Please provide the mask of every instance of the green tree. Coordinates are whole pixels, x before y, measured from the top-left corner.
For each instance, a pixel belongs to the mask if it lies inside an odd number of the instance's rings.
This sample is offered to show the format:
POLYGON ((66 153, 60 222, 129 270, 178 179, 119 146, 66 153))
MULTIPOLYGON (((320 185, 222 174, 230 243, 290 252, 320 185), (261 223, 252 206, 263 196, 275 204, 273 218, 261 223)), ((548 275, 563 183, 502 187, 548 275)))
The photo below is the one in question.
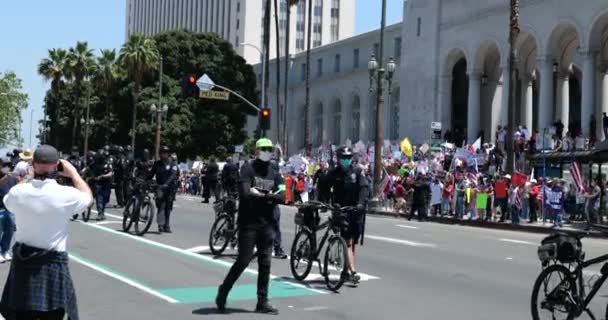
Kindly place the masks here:
POLYGON ((22 110, 26 109, 28 104, 28 96, 22 92, 21 80, 16 75, 13 71, 9 71, 4 73, 0 73, 0 146, 4 146, 18 138, 21 119, 20 115, 22 110))
POLYGON ((160 57, 154 40, 143 36, 139 34, 133 34, 123 46, 120 51, 119 59, 119 64, 126 70, 129 78, 133 82, 132 95, 132 103, 133 108, 132 115, 132 137, 131 145, 134 151, 135 147, 137 120, 137 111, 139 96, 143 79, 146 73, 156 68, 159 62, 160 57))
POLYGON ((105 143, 108 144, 110 139, 111 131, 111 115, 112 115, 110 107, 111 99, 111 93, 116 81, 117 76, 116 51, 107 49, 101 49, 101 56, 97 58, 98 68, 97 81, 105 97, 104 101, 105 105, 105 115, 104 119, 105 135, 105 143))
MULTIPOLYGON (((58 101, 59 93, 62 87, 63 79, 67 72, 68 64, 68 54, 66 50, 58 48, 48 50, 48 57, 43 59, 38 66, 38 73, 47 81, 51 81, 51 94, 47 96, 47 104, 45 104, 45 113, 51 123, 58 121, 59 117, 59 106, 58 101), (53 106, 55 107, 52 109, 48 107, 53 106), (55 99, 55 101, 51 101, 49 100, 55 99)), ((53 137, 49 141, 54 141, 54 145, 58 145, 58 140, 59 136, 54 130, 46 133, 47 137, 53 137)))
POLYGON ((97 66, 92 49, 89 49, 87 42, 77 42, 76 46, 69 49, 68 59, 69 71, 69 75, 74 81, 76 92, 76 103, 73 112, 72 135, 71 137, 72 145, 76 144, 77 131, 79 127, 79 120, 81 116, 83 103, 82 102, 82 97, 83 89, 82 84, 83 80, 87 79, 96 72, 97 66))

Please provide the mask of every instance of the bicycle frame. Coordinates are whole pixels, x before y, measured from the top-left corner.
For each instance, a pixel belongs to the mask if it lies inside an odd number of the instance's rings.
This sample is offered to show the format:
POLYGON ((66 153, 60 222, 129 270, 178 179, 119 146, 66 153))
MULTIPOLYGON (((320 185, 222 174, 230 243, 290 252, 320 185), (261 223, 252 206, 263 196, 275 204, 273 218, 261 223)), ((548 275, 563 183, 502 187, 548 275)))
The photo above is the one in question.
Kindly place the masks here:
MULTIPOLYGON (((579 290, 577 299, 579 303, 582 303, 581 313, 586 310, 590 303, 593 299, 604 283, 608 278, 608 273, 602 271, 600 278, 595 282, 588 295, 585 295, 585 291, 583 275, 583 270, 588 267, 594 265, 604 262, 608 261, 608 253, 595 258, 585 261, 580 262, 576 268, 574 272, 575 276, 577 277, 579 290), (585 297, 585 301, 580 301, 581 297, 585 297)), ((608 264, 605 264, 601 271, 608 267, 608 264)))
POLYGON ((331 218, 322 223, 312 230, 309 227, 303 226, 300 227, 307 230, 311 233, 312 239, 312 246, 313 246, 312 250, 313 252, 311 257, 312 261, 318 262, 320 269, 320 264, 321 262, 319 258, 321 254, 322 250, 330 236, 330 233, 334 233, 331 218), (317 233, 325 228, 326 230, 320 242, 317 242, 317 233))

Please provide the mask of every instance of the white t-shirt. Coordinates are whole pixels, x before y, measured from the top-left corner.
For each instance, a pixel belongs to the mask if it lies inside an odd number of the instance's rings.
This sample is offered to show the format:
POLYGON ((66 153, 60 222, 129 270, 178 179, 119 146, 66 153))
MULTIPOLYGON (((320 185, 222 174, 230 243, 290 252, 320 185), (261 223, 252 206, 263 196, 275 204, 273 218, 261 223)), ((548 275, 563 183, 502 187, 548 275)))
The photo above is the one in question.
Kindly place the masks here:
POLYGON ((27 162, 25 161, 21 161, 17 163, 13 171, 16 174, 20 177, 24 177, 28 175, 31 171, 31 165, 27 162))
POLYGON ((68 227, 69 219, 75 214, 84 211, 92 200, 89 195, 74 188, 60 185, 54 180, 47 179, 43 181, 35 180, 20 184, 11 189, 4 199, 5 207, 14 215, 17 229, 15 236, 15 241, 37 248, 62 252, 66 251, 66 245, 68 234, 68 227))

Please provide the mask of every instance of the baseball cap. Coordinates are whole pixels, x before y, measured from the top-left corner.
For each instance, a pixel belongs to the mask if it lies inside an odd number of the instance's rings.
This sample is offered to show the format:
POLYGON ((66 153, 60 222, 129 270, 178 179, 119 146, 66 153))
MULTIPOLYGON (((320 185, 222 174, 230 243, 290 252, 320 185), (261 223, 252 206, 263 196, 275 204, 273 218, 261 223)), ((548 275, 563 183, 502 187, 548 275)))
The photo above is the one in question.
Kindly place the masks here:
POLYGON ((257 140, 256 145, 256 149, 267 148, 272 148, 273 146, 272 142, 270 139, 264 138, 260 138, 262 139, 257 140))
POLYGON ((59 159, 59 155, 57 150, 53 146, 47 145, 40 145, 35 151, 33 155, 33 162, 39 164, 53 164, 57 163, 59 159))

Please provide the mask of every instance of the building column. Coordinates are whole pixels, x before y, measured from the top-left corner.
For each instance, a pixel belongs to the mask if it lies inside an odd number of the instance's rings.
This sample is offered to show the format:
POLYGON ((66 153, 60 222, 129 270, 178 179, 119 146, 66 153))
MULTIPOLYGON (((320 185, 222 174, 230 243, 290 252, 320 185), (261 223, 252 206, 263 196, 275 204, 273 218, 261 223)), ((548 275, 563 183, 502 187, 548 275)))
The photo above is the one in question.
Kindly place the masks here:
MULTIPOLYGON (((498 125, 504 126, 513 124, 508 124, 508 119, 510 86, 510 70, 508 66, 503 65, 501 68, 502 72, 500 80, 501 96, 501 103, 499 108, 492 108, 492 119, 497 119, 492 121, 491 136, 491 140, 494 141, 496 131, 498 125)), ((512 125, 517 125, 517 123, 512 125)))
POLYGON ((544 128, 550 128, 553 122, 554 90, 554 86, 553 61, 551 57, 546 56, 539 59, 541 83, 540 90, 539 113, 538 129, 540 133, 544 128))
POLYGON ((469 81, 468 103, 467 118, 467 143, 473 143, 478 137, 480 129, 480 105, 481 83, 481 75, 479 71, 472 71, 468 73, 469 81))
POLYGON ((439 113, 435 121, 442 121, 442 131, 444 132, 451 129, 451 119, 452 97, 452 81, 453 83, 452 75, 442 75, 440 78, 439 99, 440 103, 439 104, 440 108, 439 113))
POLYGON ((531 134, 533 127, 533 76, 530 74, 525 74, 522 79, 523 99, 522 108, 523 106, 522 115, 522 122, 526 127, 531 134))
POLYGON ((570 73, 566 72, 559 75, 557 85, 558 91, 557 91, 560 96, 559 102, 560 102, 558 110, 559 110, 558 119, 560 119, 566 128, 566 133, 570 122, 569 117, 569 113, 570 109, 569 104, 570 100, 569 95, 570 91, 569 80, 569 74, 570 73))
MULTIPOLYGON (((604 65, 601 72, 601 112, 603 113, 607 113, 608 115, 608 66, 604 65)), ((602 123, 602 121, 598 119, 599 123, 602 123)), ((608 139, 608 137, 604 137, 604 139, 608 139)), ((601 129, 602 129, 603 132, 603 126, 601 129)))
POLYGON ((583 60, 583 70, 582 93, 581 120, 582 121, 583 135, 587 137, 590 135, 590 125, 591 117, 594 113, 595 99, 595 85, 596 65, 595 52, 591 51, 584 51, 580 53, 583 60))

